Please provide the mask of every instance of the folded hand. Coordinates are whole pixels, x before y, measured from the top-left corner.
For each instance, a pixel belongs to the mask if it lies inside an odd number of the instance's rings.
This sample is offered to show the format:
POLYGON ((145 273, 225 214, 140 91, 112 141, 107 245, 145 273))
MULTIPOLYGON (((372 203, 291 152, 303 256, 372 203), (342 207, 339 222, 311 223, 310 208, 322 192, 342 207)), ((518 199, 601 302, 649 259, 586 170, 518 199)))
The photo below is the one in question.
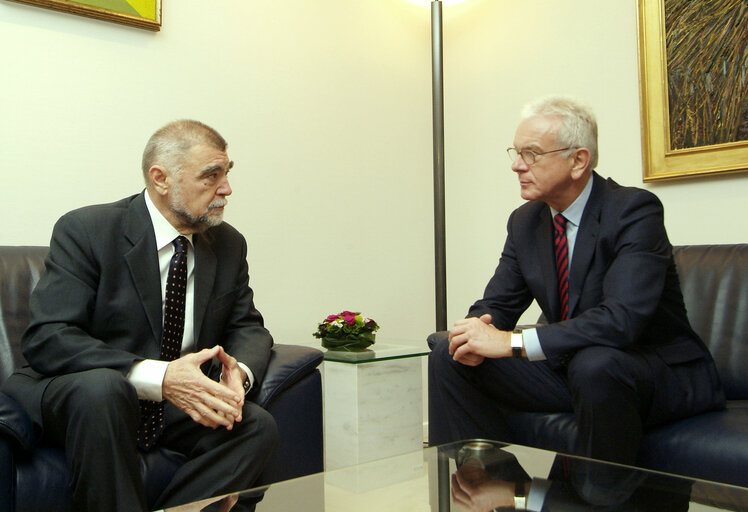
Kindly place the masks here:
POLYGON ((478 318, 472 317, 458 320, 450 331, 449 338, 449 352, 455 360, 469 366, 476 366, 482 363, 486 357, 490 358, 507 357, 511 356, 511 332, 499 330, 491 324, 491 315, 485 314, 478 318))
POLYGON ((240 380, 238 390, 234 382, 241 377, 236 375, 236 361, 218 346, 195 353, 188 354, 170 362, 167 368, 162 385, 162 393, 164 398, 172 403, 191 417, 195 422, 214 429, 222 425, 231 431, 235 421, 241 421, 241 413, 244 400, 240 380), (229 374, 219 384, 202 373, 200 365, 217 356, 224 365, 224 372, 229 374), (228 366, 229 372, 225 371, 228 366))

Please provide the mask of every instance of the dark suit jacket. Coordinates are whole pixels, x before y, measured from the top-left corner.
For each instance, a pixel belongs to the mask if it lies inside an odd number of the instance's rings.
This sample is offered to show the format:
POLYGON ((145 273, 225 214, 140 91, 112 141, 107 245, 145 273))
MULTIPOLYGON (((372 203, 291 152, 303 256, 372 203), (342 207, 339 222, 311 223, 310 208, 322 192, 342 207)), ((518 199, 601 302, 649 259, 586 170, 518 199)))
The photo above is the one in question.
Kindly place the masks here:
POLYGON ((491 313, 495 326, 504 330, 512 330, 523 312, 535 298, 549 324, 538 328, 538 338, 550 364, 561 367, 581 348, 602 345, 640 353, 656 368, 677 369, 675 373, 667 372, 657 384, 659 393, 653 408, 651 422, 661 422, 723 405, 724 399, 718 377, 708 350, 689 324, 669 241, 664 226, 662 205, 655 195, 642 189, 622 186, 593 172, 593 187, 582 217, 573 252, 570 270, 569 297, 570 320, 561 322, 552 234, 552 220, 549 208, 544 202, 532 201, 515 210, 509 218, 507 239, 496 272, 487 285, 483 298, 471 307, 469 316, 491 313))
MULTIPOLYGON (((162 324, 162 304, 159 266, 154 233, 143 193, 109 204, 86 207, 66 214, 55 225, 45 265, 46 269, 31 297, 31 322, 22 339, 22 350, 29 364, 8 379, 4 390, 22 403, 36 422, 41 425, 41 396, 50 376, 74 373, 96 368, 110 368, 127 374, 134 363, 148 358, 159 359, 162 324)), ((231 355, 248 366, 255 376, 256 383, 261 381, 266 370, 273 341, 253 303, 253 293, 248 284, 248 267, 246 259, 246 242, 239 232, 225 222, 193 237, 195 256, 195 291, 194 322, 196 351, 219 344, 231 355)))

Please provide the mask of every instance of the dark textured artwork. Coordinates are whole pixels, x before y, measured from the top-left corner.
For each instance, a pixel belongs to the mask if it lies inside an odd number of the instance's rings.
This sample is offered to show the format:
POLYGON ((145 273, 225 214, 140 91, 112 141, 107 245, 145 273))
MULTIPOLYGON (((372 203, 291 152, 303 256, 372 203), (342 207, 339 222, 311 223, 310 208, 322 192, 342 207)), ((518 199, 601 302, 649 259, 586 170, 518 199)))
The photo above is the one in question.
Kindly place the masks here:
POLYGON ((748 0, 665 0, 665 17, 670 134, 670 150, 681 149, 743 141, 748 140, 748 0))

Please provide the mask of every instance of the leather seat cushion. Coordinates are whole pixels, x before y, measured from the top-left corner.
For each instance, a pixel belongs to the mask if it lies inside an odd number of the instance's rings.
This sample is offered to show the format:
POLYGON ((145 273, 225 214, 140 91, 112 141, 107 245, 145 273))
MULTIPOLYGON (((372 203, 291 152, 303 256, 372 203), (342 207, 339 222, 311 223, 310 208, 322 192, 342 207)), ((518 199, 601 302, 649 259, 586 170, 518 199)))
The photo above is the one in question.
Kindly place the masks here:
MULTIPOLYGON (((748 401, 729 401, 727 409, 702 414, 650 429, 645 433, 637 463, 641 467, 708 480, 748 487, 748 445, 745 441, 748 437, 748 401)), ((565 413, 533 413, 515 412, 506 416, 515 436, 513 442, 566 453, 576 453, 574 445, 578 436, 576 423, 572 414, 565 413)))

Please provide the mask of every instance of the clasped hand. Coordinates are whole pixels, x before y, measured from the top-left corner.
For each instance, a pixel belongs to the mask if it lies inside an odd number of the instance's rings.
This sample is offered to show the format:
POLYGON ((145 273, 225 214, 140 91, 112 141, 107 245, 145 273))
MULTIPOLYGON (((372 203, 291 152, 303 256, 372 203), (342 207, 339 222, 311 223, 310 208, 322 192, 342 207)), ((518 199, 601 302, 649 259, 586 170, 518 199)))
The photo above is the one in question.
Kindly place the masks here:
POLYGON ((485 314, 478 318, 472 317, 459 320, 455 323, 449 334, 449 352, 457 362, 470 366, 476 366, 481 364, 486 357, 491 358, 507 357, 511 356, 511 333, 507 331, 501 331, 491 324, 492 318, 490 314, 485 314))
POLYGON ((236 359, 226 353, 222 347, 216 346, 209 349, 204 349, 199 352, 185 355, 169 363, 162 384, 162 396, 190 416, 195 422, 214 429, 222 425, 231 431, 234 423, 242 421, 242 410, 244 403, 243 381, 246 375, 238 365, 236 359), (222 364, 221 382, 216 382, 204 375, 200 368, 203 363, 217 357, 222 364))

